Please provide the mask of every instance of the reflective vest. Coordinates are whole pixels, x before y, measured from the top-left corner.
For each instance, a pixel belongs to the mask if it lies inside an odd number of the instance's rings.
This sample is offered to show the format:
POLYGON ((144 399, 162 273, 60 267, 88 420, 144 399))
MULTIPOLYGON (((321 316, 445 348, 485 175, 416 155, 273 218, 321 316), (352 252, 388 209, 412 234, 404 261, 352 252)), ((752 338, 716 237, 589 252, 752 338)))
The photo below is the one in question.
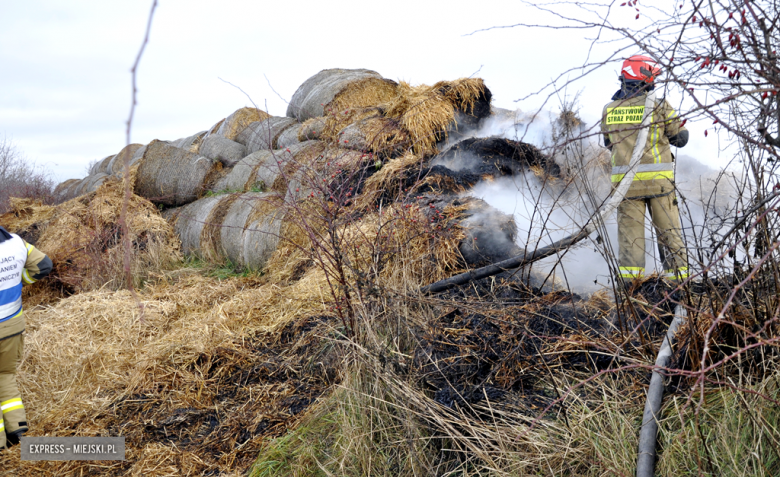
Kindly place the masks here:
MULTIPOLYGON (((668 194, 674 190, 674 169, 669 140, 683 129, 676 113, 666 100, 661 100, 651 112, 650 128, 646 145, 631 186, 626 194, 626 198, 652 197, 668 194)), ((612 146, 612 165, 611 182, 616 186, 628 171, 628 166, 638 134, 639 126, 644 114, 646 94, 641 94, 630 98, 615 100, 606 105, 603 111, 601 126, 602 132, 609 140, 612 146)))
POLYGON ((11 234, 10 239, 0 242, 0 324, 22 315, 22 290, 23 282, 32 283, 25 266, 28 255, 28 247, 32 247, 24 242, 20 237, 11 234))

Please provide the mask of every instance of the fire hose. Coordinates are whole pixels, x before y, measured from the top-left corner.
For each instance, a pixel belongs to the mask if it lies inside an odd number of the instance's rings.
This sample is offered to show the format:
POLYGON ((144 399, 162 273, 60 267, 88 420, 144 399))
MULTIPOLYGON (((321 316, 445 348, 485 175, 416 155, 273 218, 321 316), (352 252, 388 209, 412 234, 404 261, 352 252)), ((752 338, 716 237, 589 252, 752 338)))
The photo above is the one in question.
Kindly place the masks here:
POLYGON ((647 394, 639 440, 636 477, 653 477, 656 454, 656 445, 658 426, 658 415, 662 403, 664 391, 664 378, 659 370, 667 366, 672 354, 672 343, 676 332, 687 316, 687 310, 679 304, 675 309, 674 318, 668 329, 658 353, 647 394))
MULTIPOLYGON (((646 97, 643 117, 639 127, 637 138, 628 167, 628 171, 612 194, 602 206, 579 231, 549 245, 490 265, 465 272, 436 282, 420 289, 423 294, 437 293, 454 286, 462 285, 472 281, 496 275, 505 271, 515 269, 542 259, 574 245, 589 236, 620 204, 632 183, 639 163, 644 152, 655 102, 655 92, 649 92, 646 97)), ((685 309, 678 305, 675 311, 675 316, 669 328, 659 351, 648 391, 639 441, 637 466, 637 477, 652 477, 654 472, 656 443, 658 426, 657 416, 661 406, 664 391, 663 376, 658 370, 666 366, 671 356, 671 344, 677 329, 687 316, 685 309)))

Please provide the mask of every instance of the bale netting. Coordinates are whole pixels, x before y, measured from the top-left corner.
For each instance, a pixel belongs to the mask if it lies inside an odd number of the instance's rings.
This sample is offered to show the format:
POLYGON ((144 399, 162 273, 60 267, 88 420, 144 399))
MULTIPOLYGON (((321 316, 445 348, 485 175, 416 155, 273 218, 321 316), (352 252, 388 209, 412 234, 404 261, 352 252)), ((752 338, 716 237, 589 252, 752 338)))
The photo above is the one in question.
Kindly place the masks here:
POLYGON ((229 167, 234 165, 247 155, 247 150, 244 145, 219 135, 211 135, 203 140, 198 150, 198 154, 213 160, 221 162, 224 165, 229 167))
POLYGON ((105 172, 116 177, 121 177, 125 160, 130 162, 135 154, 144 145, 138 144, 131 144, 126 146, 117 154, 113 158, 108 166, 108 168, 105 172))
POLYGON ((468 138, 454 144, 433 158, 431 162, 432 166, 441 165, 458 172, 475 174, 484 177, 495 177, 521 174, 526 171, 531 170, 538 174, 559 178, 561 174, 561 168, 550 158, 533 145, 498 137, 488 137, 486 138, 468 138))
POLYGON ((284 208, 283 197, 275 193, 235 193, 204 198, 183 207, 171 216, 176 231, 181 237, 182 249, 185 254, 194 255, 213 262, 220 263, 228 262, 232 265, 250 269, 261 269, 276 249, 279 240, 284 208))
POLYGON ((259 150, 267 150, 276 149, 277 140, 282 133, 288 128, 296 124, 294 119, 283 117, 270 117, 262 121, 253 122, 238 135, 236 141, 246 146, 247 154, 251 154, 259 150))
POLYGON ((106 172, 100 172, 86 178, 88 179, 82 193, 90 193, 96 191, 105 181, 111 177, 106 172))
POLYGON ((170 145, 162 141, 156 140, 147 146, 137 171, 135 183, 135 193, 155 203, 170 206, 185 205, 197 199, 203 191, 208 190, 208 181, 213 179, 222 168, 221 163, 210 159, 170 145))
POLYGON ((138 283, 148 277, 150 272, 157 271, 180 259, 179 242, 172 228, 161 216, 153 204, 139 196, 131 195, 128 205, 126 219, 129 235, 130 250, 124 250, 120 221, 124 198, 124 188, 120 182, 111 179, 95 191, 55 206, 15 202, 15 211, 0 217, 0 221, 11 231, 20 235, 51 257, 54 264, 52 278, 43 285, 78 292, 105 287, 117 289, 127 286, 123 265, 126 251, 129 257, 132 275, 138 283))
POLYGON ((86 190, 92 177, 93 176, 88 176, 78 181, 80 182, 72 187, 71 191, 71 195, 70 199, 78 197, 86 193, 86 190))
POLYGON ((300 142, 299 137, 299 132, 301 128, 301 124, 296 123, 292 125, 288 128, 283 131, 279 136, 277 140, 276 148, 281 149, 287 148, 291 146, 300 142))
POLYGON ((236 110, 236 111, 222 121, 213 133, 221 136, 233 141, 237 141, 238 136, 252 123, 265 120, 272 116, 267 113, 257 108, 246 107, 236 110))
POLYGON ((207 131, 201 131, 199 133, 170 142, 170 144, 176 147, 187 150, 194 153, 198 153, 201 143, 206 135, 207 131))
POLYGON ((174 229, 181 241, 181 249, 184 254, 191 255, 201 256, 201 235, 207 220, 213 208, 217 206, 220 201, 225 196, 214 196, 197 200, 180 208, 178 213, 172 219, 174 229))
POLYGON ((96 174, 100 172, 106 172, 110 163, 114 156, 112 155, 104 158, 98 161, 91 166, 88 175, 92 175, 96 174))
POLYGON ((324 116, 327 111, 341 111, 347 109, 374 106, 392 101, 397 95, 397 83, 384 78, 375 71, 363 69, 327 69, 321 71, 308 79, 297 89, 288 105, 287 116, 302 122, 311 118, 324 116))
POLYGON ((323 158, 323 155, 328 148, 324 142, 320 141, 305 141, 291 146, 282 150, 276 151, 275 159, 277 163, 271 165, 272 169, 274 165, 279 169, 277 175, 273 183, 267 184, 269 188, 268 190, 287 193, 288 189, 293 189, 301 186, 299 179, 302 172, 309 170, 317 161, 323 158))
POLYGON ((276 193, 246 193, 234 195, 224 213, 219 231, 219 252, 232 263, 248 269, 261 269, 276 249, 279 239, 282 219, 284 212, 283 198, 276 193))
POLYGON ((241 192, 253 190, 258 191, 267 191, 276 180, 280 172, 280 166, 276 163, 285 151, 260 150, 247 156, 237 163, 227 174, 216 181, 211 190, 216 193, 229 192, 241 192))
POLYGON ((80 179, 69 179, 57 185, 53 191, 53 195, 55 203, 59 203, 63 202, 72 198, 72 191, 76 184, 80 183, 80 179))

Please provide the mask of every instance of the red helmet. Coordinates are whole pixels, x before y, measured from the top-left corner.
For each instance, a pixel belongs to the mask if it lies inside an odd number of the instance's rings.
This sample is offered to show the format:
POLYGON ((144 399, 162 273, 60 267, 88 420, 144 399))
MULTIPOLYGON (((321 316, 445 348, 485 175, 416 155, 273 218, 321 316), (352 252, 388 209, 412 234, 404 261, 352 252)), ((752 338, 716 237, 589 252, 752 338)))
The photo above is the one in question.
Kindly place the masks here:
POLYGON ((621 74, 624 79, 629 80, 642 81, 651 84, 653 83, 655 78, 661 73, 661 69, 658 67, 657 62, 648 56, 638 55, 634 55, 624 61, 622 67, 621 74))

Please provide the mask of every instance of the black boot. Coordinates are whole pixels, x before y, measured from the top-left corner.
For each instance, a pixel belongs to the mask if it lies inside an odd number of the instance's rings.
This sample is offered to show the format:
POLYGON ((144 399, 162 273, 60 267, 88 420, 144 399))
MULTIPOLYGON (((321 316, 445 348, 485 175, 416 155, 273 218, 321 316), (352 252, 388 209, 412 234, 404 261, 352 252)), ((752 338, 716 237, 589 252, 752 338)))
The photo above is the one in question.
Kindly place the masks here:
POLYGON ((6 446, 9 448, 15 445, 20 443, 20 439, 28 429, 26 428, 21 428, 11 433, 7 433, 6 438, 6 446))

